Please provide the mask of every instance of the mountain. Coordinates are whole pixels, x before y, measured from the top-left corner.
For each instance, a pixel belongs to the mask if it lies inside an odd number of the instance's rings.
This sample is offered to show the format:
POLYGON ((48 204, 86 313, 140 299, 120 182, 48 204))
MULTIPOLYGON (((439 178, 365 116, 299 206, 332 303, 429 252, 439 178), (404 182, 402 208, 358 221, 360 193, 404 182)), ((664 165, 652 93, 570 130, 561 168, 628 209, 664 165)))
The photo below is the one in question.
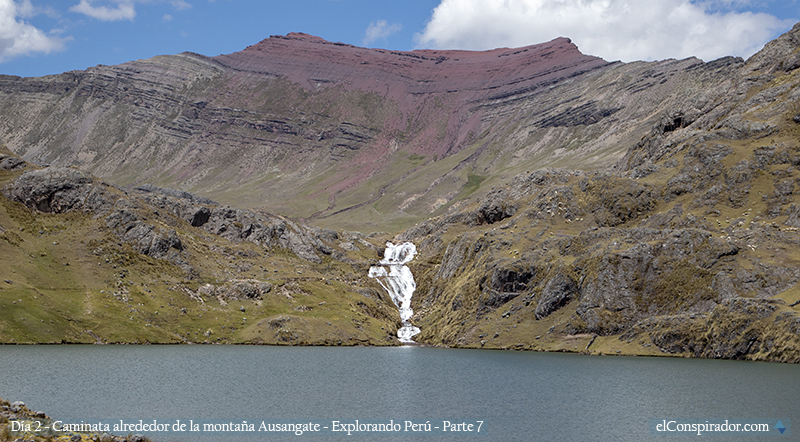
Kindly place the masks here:
POLYGON ((800 23, 744 63, 736 61, 724 74, 709 82, 714 88, 697 88, 677 107, 669 110, 614 166, 602 171, 547 169, 521 174, 469 206, 419 224, 398 236, 415 242, 423 252, 416 271, 418 288, 415 322, 422 330, 421 341, 452 346, 577 351, 596 354, 627 353, 800 362, 800 234, 800 205, 797 198, 800 158, 800 23))
POLYGON ((598 354, 644 354, 798 362, 800 358, 800 205, 795 197, 800 157, 800 23, 747 60, 732 57, 706 62, 696 59, 614 64, 582 54, 567 38, 518 49, 392 52, 333 43, 303 34, 276 35, 240 52, 212 58, 186 53, 38 78, 0 77, 1 140, 9 149, 0 152, 0 231, 5 285, 0 293, 8 314, 0 318, 0 333, 5 341, 228 342, 343 345, 392 343, 400 318, 379 283, 367 277, 369 267, 381 257, 383 241, 414 241, 420 254, 409 264, 417 280, 412 322, 422 330, 417 342, 455 347, 571 351, 598 354))
POLYGON ((299 33, 269 38, 240 52, 209 58, 191 52, 37 78, 0 77, 1 142, 30 163, 76 167, 127 188, 144 184, 185 190, 226 204, 275 213, 323 226, 356 230, 406 227, 429 216, 440 214, 469 197, 481 196, 518 173, 547 166, 599 169, 615 162, 671 109, 683 108, 687 99, 701 93, 705 98, 696 113, 711 111, 727 93, 725 80, 743 61, 731 58, 708 63, 693 59, 645 63, 611 63, 583 54, 566 38, 528 47, 480 52, 423 50, 404 52, 360 48, 299 33))

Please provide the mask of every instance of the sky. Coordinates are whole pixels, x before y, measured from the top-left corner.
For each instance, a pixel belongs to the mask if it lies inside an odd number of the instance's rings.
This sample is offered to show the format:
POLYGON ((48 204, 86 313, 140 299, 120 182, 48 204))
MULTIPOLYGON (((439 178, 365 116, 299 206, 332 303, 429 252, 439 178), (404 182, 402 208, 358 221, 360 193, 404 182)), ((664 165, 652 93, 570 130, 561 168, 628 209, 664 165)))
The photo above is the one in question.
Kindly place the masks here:
POLYGON ((302 32, 351 45, 406 51, 417 49, 452 49, 483 50, 501 47, 518 47, 549 41, 558 37, 570 37, 583 53, 613 61, 658 60, 695 56, 706 61, 729 55, 747 58, 800 20, 800 0, 280 0, 0 0, 0 75, 39 76, 83 69, 100 64, 110 65, 161 55, 189 51, 211 56, 239 51, 272 35, 302 32))

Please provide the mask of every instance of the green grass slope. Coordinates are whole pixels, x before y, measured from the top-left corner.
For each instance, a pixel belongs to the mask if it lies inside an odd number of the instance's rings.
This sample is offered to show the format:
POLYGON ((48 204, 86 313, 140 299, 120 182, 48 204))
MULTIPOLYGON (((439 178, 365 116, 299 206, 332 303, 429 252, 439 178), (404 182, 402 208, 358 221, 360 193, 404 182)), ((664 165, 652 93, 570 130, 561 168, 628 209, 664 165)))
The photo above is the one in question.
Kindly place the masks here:
MULTIPOLYGON (((192 272, 167 259, 156 259, 141 253, 111 230, 96 213, 77 211, 55 214, 41 213, 0 195, 0 343, 24 344, 65 343, 248 343, 290 345, 395 345, 399 315, 378 284, 366 277, 368 264, 379 257, 371 244, 351 247, 344 261, 326 258, 319 263, 309 262, 280 247, 268 249, 249 242, 233 242, 177 220, 172 223, 183 244, 183 260, 191 266, 192 272)), ((0 187, 22 174, 18 170, 0 172, 0 187)))

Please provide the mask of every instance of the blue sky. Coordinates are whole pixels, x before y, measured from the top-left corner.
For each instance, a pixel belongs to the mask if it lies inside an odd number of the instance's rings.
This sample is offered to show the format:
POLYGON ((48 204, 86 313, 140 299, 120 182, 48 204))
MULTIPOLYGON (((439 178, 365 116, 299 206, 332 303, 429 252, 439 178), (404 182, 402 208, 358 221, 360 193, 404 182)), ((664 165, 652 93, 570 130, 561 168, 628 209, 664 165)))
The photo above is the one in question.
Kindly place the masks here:
POLYGON ((401 50, 428 48, 476 50, 536 44, 561 36, 572 38, 582 52, 612 60, 651 60, 697 56, 707 61, 727 54, 747 57, 800 20, 800 1, 796 0, 469 0, 162 0, 0 0, 0 74, 37 76, 167 54, 191 51, 211 56, 238 51, 271 35, 302 32, 353 45, 401 50))

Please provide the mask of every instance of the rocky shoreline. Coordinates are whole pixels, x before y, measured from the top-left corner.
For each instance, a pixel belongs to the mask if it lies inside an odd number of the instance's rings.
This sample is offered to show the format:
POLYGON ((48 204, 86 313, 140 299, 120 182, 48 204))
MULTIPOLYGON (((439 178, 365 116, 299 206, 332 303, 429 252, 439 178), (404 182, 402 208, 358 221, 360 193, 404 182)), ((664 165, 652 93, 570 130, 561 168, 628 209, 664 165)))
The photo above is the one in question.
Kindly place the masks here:
POLYGON ((142 435, 132 435, 120 436, 108 433, 92 432, 54 431, 50 429, 54 420, 43 412, 30 410, 26 404, 20 401, 10 402, 0 398, 0 442, 78 442, 82 441, 103 442, 150 442, 150 439, 142 435), (15 426, 22 429, 19 431, 13 431, 15 426), (18 424, 12 424, 15 420, 18 424), (48 427, 47 431, 43 427, 48 427))

